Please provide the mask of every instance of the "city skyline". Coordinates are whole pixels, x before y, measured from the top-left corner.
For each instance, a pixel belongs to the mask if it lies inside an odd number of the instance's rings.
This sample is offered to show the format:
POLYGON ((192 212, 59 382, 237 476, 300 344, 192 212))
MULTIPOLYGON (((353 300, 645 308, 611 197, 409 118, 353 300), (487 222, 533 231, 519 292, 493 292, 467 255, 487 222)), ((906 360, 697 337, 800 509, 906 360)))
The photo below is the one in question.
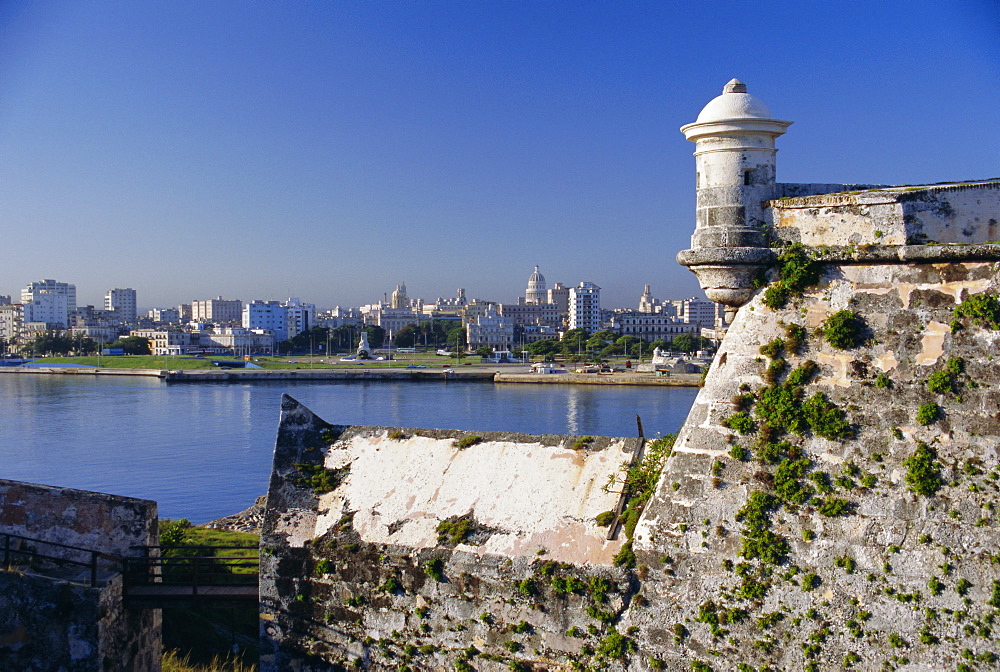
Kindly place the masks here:
POLYGON ((170 306, 179 296, 280 299, 302 295, 318 305, 363 306, 403 281, 428 301, 464 286, 469 297, 503 300, 498 288, 520 293, 535 263, 552 283, 597 282, 608 305, 633 305, 646 282, 657 296, 702 296, 694 276, 673 261, 677 251, 688 247, 694 224, 694 148, 678 130, 736 76, 780 118, 796 122, 778 142, 778 181, 913 184, 994 177, 1000 150, 995 114, 1000 96, 999 30, 993 3, 842 3, 837 11, 791 3, 614 6, 592 3, 258 4, 9 2, 0 7, 0 148, 0 220, 7 253, 0 271, 0 295, 46 277, 77 284, 80 304, 100 305, 108 288, 135 287, 141 306, 170 306))
MULTIPOLYGON (((301 292, 288 297, 268 296, 245 297, 235 296, 207 295, 171 301, 158 305, 143 303, 137 290, 132 287, 122 288, 110 288, 102 294, 102 302, 91 304, 77 300, 74 305, 81 307, 91 306, 98 309, 111 310, 108 306, 113 294, 131 292, 133 309, 142 315, 150 311, 175 308, 180 305, 217 299, 240 302, 244 305, 253 302, 275 302, 283 299, 295 301, 309 294, 301 292)), ((411 302, 421 301, 427 304, 440 300, 453 300, 460 290, 465 300, 502 304, 516 304, 531 293, 532 280, 539 271, 539 265, 534 265, 535 270, 515 293, 513 297, 508 299, 500 296, 496 292, 481 296, 465 296, 464 288, 459 287, 451 294, 426 294, 417 293, 412 297, 411 302)), ((5 296, 4 288, 0 288, 0 297, 7 296, 15 303, 24 301, 25 293, 36 287, 44 289, 46 283, 66 285, 72 288, 74 301, 79 289, 76 283, 62 279, 47 278, 26 283, 21 289, 9 289, 5 296)), ((378 295, 356 304, 340 302, 318 305, 318 310, 325 312, 336 308, 354 309, 383 302, 390 306, 393 293, 387 289, 378 295)), ((637 297, 629 303, 614 306, 614 309, 634 309, 642 304, 651 288, 651 283, 643 283, 644 290, 636 293, 637 297)), ((703 292, 698 291, 689 296, 676 295, 665 292, 652 292, 658 301, 697 298, 704 300, 703 292)), ((558 283, 565 289, 578 286, 596 284, 585 280, 567 283, 559 280, 544 283, 552 286, 558 283)), ((396 289, 407 286, 405 281, 395 285, 396 289)))

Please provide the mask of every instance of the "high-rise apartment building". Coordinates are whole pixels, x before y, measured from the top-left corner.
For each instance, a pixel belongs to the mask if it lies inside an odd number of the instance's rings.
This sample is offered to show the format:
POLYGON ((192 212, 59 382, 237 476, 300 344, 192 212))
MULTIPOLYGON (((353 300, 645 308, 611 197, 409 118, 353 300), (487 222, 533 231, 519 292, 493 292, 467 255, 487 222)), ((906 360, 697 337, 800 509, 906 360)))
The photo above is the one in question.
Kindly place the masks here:
POLYGON ((199 301, 191 301, 191 321, 198 322, 210 322, 217 325, 232 324, 240 324, 243 310, 242 300, 223 300, 221 296, 214 299, 199 301))
POLYGON ((34 291, 30 301, 23 302, 23 315, 25 323, 45 323, 45 329, 64 329, 70 326, 67 307, 67 297, 63 294, 51 293, 44 291, 34 291))
POLYGON ((107 311, 114 311, 116 318, 125 323, 133 323, 137 320, 136 291, 130 288, 117 288, 106 291, 104 302, 104 309, 107 311))
POLYGON ((592 333, 600 329, 601 320, 600 297, 600 287, 590 282, 582 282, 575 287, 569 289, 569 329, 582 328, 592 333))
MULTIPOLYGON (((76 288, 74 284, 61 282, 51 279, 45 279, 39 282, 33 282, 21 291, 21 304, 33 303, 40 294, 46 294, 64 297, 65 314, 51 322, 58 324, 69 325, 69 313, 76 310, 77 306, 76 288)), ((45 300, 46 305, 51 305, 51 301, 45 300)), ((31 320, 40 322, 50 320, 31 320)))
POLYGON ((289 339, 312 328, 316 322, 316 310, 314 304, 304 303, 297 298, 290 298, 285 302, 253 300, 243 308, 242 317, 242 326, 246 329, 265 329, 272 332, 276 341, 281 342, 289 339))

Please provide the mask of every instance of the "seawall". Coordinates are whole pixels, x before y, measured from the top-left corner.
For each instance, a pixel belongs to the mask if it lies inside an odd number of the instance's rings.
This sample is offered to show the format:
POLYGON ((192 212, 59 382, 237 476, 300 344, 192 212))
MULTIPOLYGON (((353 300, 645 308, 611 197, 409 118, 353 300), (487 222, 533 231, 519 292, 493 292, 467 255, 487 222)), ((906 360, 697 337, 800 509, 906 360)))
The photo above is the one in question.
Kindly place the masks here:
POLYGON ((228 370, 206 369, 184 370, 34 367, 0 369, 0 375, 118 376, 149 377, 161 379, 169 383, 230 383, 296 381, 417 381, 460 381, 490 383, 608 385, 679 386, 687 387, 699 386, 701 374, 677 374, 667 377, 659 377, 649 374, 615 373, 611 374, 585 374, 569 373, 551 374, 505 373, 487 369, 454 370, 448 371, 429 369, 328 369, 228 370))

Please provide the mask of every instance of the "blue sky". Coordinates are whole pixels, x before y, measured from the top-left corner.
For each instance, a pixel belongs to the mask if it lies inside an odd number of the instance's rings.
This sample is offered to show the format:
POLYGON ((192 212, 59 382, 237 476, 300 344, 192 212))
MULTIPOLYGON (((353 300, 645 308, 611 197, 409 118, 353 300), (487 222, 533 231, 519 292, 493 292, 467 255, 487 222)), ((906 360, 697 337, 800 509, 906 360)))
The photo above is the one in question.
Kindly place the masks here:
POLYGON ((778 181, 920 183, 1000 176, 1000 12, 997 1, 942 2, 502 2, 172 1, 86 2, 2 0, 0 18, 0 294, 17 294, 28 282, 47 278, 76 283, 80 302, 98 304, 109 287, 134 287, 141 306, 163 306, 212 297, 278 299, 296 295, 323 308, 372 302, 405 281, 411 297, 451 296, 461 286, 469 296, 512 302, 537 263, 550 283, 596 282, 605 305, 634 305, 646 282, 660 298, 700 295, 694 276, 673 261, 677 251, 688 247, 694 219, 694 148, 679 132, 731 77, 740 77, 777 117, 796 122, 779 142, 778 181))

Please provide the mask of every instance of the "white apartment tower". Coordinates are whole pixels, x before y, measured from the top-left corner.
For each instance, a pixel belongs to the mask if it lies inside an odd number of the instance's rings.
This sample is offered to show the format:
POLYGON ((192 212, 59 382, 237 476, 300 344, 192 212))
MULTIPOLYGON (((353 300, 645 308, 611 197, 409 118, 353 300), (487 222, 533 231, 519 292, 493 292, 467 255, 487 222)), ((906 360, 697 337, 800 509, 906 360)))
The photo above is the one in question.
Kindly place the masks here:
POLYGON ((39 282, 33 282, 21 291, 21 304, 32 303, 38 295, 43 293, 61 296, 65 298, 65 305, 66 315, 55 321, 64 325, 69 325, 68 314, 77 308, 76 288, 74 284, 59 282, 52 279, 45 279, 39 282))
POLYGON ((47 328, 65 329, 69 326, 67 302, 67 298, 65 294, 52 293, 41 290, 32 293, 32 299, 23 303, 23 322, 28 323, 45 323, 47 328))
POLYGON ((284 304, 287 316, 286 327, 289 337, 292 337, 309 330, 314 326, 316 318, 316 309, 314 304, 303 303, 297 298, 289 298, 284 304))
POLYGON ((216 299, 201 301, 191 301, 191 320, 195 322, 211 322, 218 325, 227 324, 240 324, 242 316, 243 306, 241 300, 223 300, 221 296, 216 299))
POLYGON ((262 329, 271 330, 277 342, 282 342, 310 329, 315 325, 316 317, 315 305, 301 302, 298 298, 289 298, 286 302, 253 300, 243 308, 242 319, 242 326, 246 329, 262 329))
POLYGON ((600 297, 600 287, 591 282, 582 282, 577 286, 569 289, 569 329, 582 328, 592 333, 600 329, 601 320, 600 297))
POLYGON ((114 311, 116 316, 123 322, 128 323, 135 322, 137 318, 136 295, 136 290, 129 288, 115 288, 107 291, 104 300, 104 309, 107 311, 114 311))

